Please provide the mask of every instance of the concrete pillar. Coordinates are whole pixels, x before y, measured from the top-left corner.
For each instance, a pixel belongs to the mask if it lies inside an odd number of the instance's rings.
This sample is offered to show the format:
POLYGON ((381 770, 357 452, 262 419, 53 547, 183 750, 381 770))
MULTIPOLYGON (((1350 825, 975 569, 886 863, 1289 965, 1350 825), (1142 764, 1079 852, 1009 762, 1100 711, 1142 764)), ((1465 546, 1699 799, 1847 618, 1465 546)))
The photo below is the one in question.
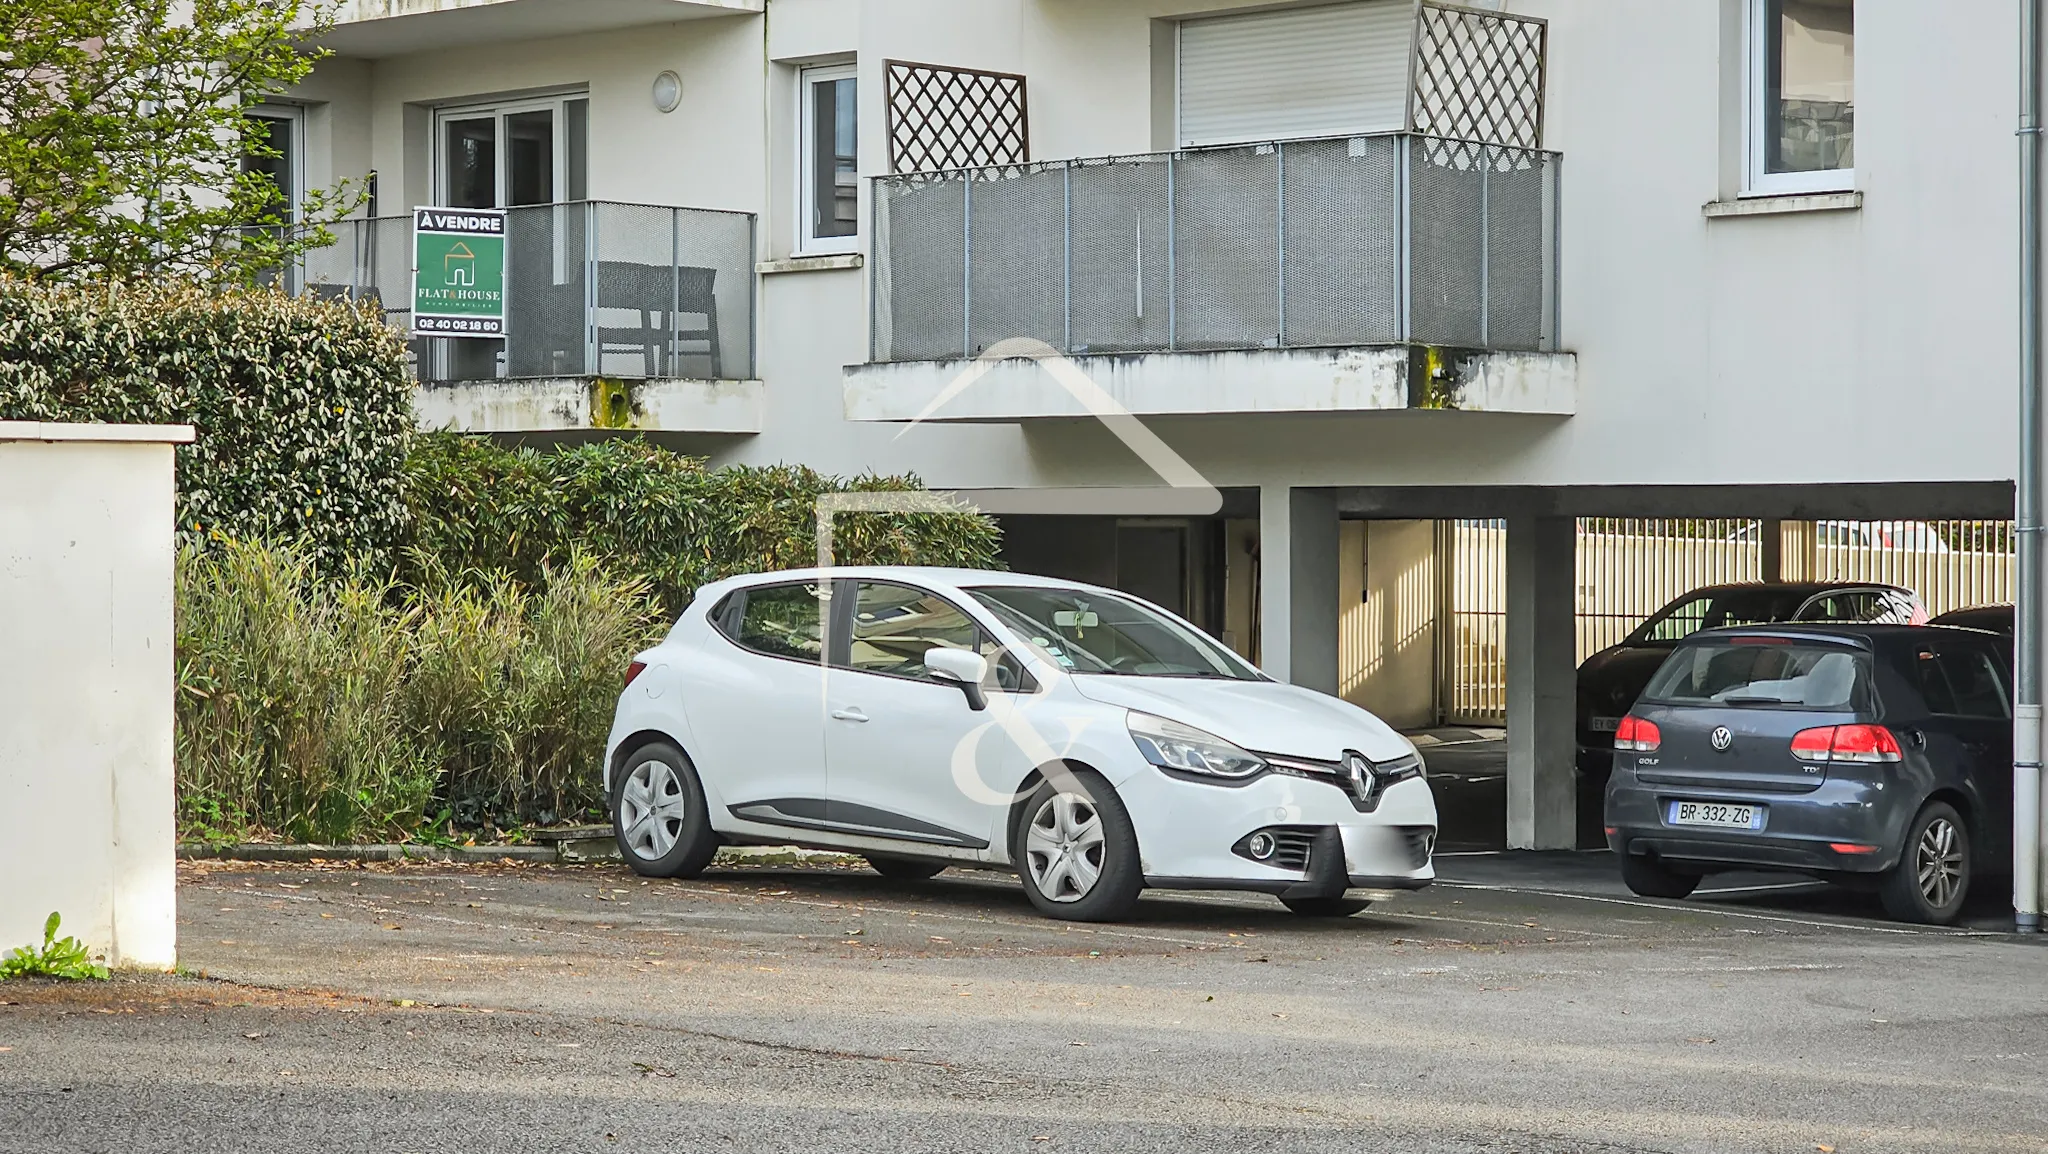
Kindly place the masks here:
POLYGON ((1267 485, 1260 492, 1260 625, 1262 668, 1277 679, 1334 695, 1338 689, 1338 520, 1333 491, 1267 485))
POLYGON ((1506 570, 1508 798, 1507 843, 1513 849, 1568 849, 1576 846, 1575 709, 1575 521, 1567 517, 1515 517, 1508 520, 1506 570))

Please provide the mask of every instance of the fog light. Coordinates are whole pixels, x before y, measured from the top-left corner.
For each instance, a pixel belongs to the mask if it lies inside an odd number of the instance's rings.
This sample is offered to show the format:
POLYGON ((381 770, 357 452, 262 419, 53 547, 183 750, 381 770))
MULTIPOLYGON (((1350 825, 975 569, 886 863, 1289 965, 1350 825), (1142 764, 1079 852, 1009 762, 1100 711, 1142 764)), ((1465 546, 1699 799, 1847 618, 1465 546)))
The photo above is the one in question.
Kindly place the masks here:
POLYGON ((1272 857, 1276 849, 1276 841, 1270 833, 1260 832, 1251 836, 1246 843, 1246 849, 1250 856, 1257 860, 1263 861, 1272 857))

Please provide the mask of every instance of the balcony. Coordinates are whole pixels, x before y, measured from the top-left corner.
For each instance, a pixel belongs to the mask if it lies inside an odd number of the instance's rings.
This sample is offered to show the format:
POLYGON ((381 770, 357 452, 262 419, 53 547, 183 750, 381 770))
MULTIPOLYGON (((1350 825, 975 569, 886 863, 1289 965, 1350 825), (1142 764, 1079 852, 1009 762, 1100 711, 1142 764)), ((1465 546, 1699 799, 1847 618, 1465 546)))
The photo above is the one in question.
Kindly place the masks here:
POLYGON ((844 372, 849 419, 998 421, 1087 415, 1089 403, 1030 362, 1058 353, 1075 363, 1118 404, 1135 414, 1371 411, 1420 408, 1570 414, 1576 398, 1575 358, 1558 350, 1559 154, 1542 150, 1392 133, 878 177, 874 186, 871 359, 844 372), (1002 361, 973 367, 973 388, 952 388, 977 357, 1002 361))
POLYGON ((374 58, 516 40, 541 39, 709 17, 762 13, 765 0, 343 0, 335 15, 333 28, 317 43, 343 57, 374 58))
MULTIPOLYGON (((412 337, 408 347, 420 388, 416 404, 423 425, 479 432, 522 432, 613 428, 712 433, 759 433, 764 399, 753 369, 753 216, 745 213, 606 202, 576 202, 509 209, 506 244, 506 335, 502 338, 412 337)), ((410 332, 413 289, 411 216, 353 220, 333 227, 337 243, 308 253, 297 275, 308 293, 374 302, 394 328, 410 332)))

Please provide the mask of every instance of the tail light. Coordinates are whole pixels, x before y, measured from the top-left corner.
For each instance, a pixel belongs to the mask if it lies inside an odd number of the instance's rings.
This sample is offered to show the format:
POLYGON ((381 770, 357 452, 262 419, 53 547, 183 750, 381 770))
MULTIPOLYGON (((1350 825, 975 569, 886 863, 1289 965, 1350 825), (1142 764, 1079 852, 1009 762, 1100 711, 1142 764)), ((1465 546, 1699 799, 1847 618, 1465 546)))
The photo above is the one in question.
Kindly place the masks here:
POLYGON ((1901 748, 1893 734, 1885 726, 1862 724, 1808 728, 1795 734, 1791 742, 1791 751, 1796 758, 1808 762, 1887 763, 1901 761, 1901 748))
POLYGON ((646 668, 645 662, 635 661, 629 665, 624 677, 624 686, 630 686, 633 682, 646 668))
POLYGON ((1661 741, 1661 732, 1655 724, 1645 719, 1633 715, 1623 716, 1618 726, 1614 742, 1615 749, 1623 751, 1651 752, 1658 749, 1661 741))

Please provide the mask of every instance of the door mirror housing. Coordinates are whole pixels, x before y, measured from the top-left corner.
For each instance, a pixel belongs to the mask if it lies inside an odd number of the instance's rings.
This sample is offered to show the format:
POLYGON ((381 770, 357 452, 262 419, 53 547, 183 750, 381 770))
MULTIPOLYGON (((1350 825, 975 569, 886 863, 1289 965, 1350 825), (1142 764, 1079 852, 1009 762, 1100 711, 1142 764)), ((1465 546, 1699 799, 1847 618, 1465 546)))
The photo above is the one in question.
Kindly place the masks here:
POLYGON ((969 650, 945 647, 935 647, 926 651, 923 663, 935 679, 957 685, 964 693, 971 711, 986 710, 986 699, 981 686, 988 673, 988 664, 985 658, 969 650))

